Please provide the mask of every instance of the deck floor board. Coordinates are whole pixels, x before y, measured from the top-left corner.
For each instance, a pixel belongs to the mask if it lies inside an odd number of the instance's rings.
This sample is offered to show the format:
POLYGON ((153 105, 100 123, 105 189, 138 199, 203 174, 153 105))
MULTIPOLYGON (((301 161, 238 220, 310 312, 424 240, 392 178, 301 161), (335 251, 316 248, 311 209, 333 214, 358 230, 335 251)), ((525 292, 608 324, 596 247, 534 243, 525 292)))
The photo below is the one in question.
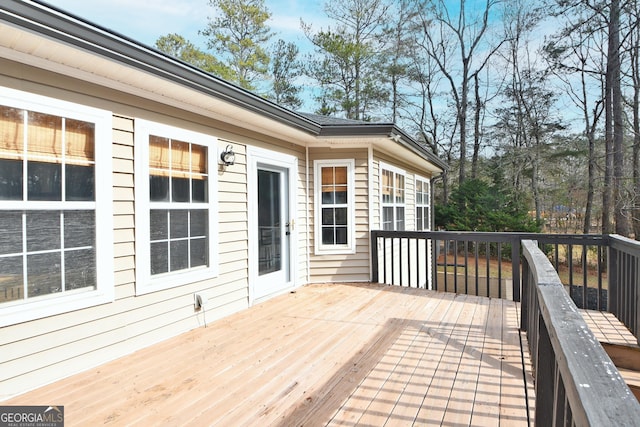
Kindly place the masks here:
POLYGON ((526 425, 529 420, 526 389, 533 390, 530 373, 523 371, 518 325, 519 305, 510 301, 414 289, 364 284, 322 284, 305 286, 294 293, 284 295, 106 364, 14 398, 2 404, 25 405, 53 403, 65 406, 65 425, 116 425, 325 426, 477 425, 481 426, 526 425))

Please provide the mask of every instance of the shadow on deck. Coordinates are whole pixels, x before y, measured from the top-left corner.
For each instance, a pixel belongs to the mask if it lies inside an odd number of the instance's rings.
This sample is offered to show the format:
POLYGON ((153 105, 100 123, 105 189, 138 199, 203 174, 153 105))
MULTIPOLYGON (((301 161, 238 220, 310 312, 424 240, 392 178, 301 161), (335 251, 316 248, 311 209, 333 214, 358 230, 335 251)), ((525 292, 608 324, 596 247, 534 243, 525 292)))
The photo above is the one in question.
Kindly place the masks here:
POLYGON ((533 385, 528 365, 529 357, 519 331, 519 303, 504 300, 387 286, 335 284, 307 286, 249 309, 86 372, 25 394, 5 403, 12 405, 52 402, 64 406, 67 425, 118 425, 140 423, 151 425, 369 425, 528 425, 532 420, 533 385))

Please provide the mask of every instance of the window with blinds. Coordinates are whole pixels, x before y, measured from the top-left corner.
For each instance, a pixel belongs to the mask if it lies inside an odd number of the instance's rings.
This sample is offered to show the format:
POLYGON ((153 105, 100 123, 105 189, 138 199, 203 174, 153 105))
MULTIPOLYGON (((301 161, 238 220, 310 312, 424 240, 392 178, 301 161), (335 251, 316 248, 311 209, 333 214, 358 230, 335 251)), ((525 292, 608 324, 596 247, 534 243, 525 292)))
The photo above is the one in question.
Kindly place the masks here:
POLYGON ((207 172, 206 153, 207 147, 176 139, 150 135, 149 140, 149 197, 152 204, 157 204, 160 209, 152 207, 150 211, 151 259, 150 272, 154 275, 192 268, 208 264, 207 205, 207 172))
POLYGON ((319 205, 316 230, 318 242, 317 251, 321 252, 325 250, 331 251, 342 250, 351 250, 353 246, 352 238, 353 230, 353 198, 354 186, 352 177, 354 165, 353 160, 324 160, 315 162, 316 174, 316 185, 317 191, 316 195, 319 205))
POLYGON ((416 195, 415 193, 416 201, 416 231, 426 231, 430 230, 431 226, 430 199, 430 182, 423 178, 416 177, 416 195))
MULTIPOLYGON (((23 320, 104 302, 110 295, 105 284, 99 287, 98 266, 96 160, 97 123, 102 127, 101 138, 109 132, 110 113, 104 111, 0 87, 5 103, 0 102, 0 303, 1 325, 15 319, 23 320), (21 303, 29 303, 30 310, 20 310, 21 303), (63 105, 64 114, 51 113, 63 105), (58 302, 54 304, 47 302, 54 296, 58 302), (30 110, 30 104, 39 106, 30 110), (79 298, 78 292, 87 296, 79 298)), ((110 187, 110 158, 104 158, 108 166, 104 169, 109 175, 104 181, 110 187)), ((111 210, 107 202, 104 217, 111 218, 111 210)), ((101 185, 101 199, 112 190, 104 191, 101 185)), ((111 153, 107 144, 101 152, 111 153)), ((104 252, 110 257, 110 245, 104 252)))
POLYGON ((381 182, 382 220, 382 226, 383 230, 390 230, 401 231, 405 229, 405 178, 404 171, 398 170, 389 166, 381 165, 381 182))

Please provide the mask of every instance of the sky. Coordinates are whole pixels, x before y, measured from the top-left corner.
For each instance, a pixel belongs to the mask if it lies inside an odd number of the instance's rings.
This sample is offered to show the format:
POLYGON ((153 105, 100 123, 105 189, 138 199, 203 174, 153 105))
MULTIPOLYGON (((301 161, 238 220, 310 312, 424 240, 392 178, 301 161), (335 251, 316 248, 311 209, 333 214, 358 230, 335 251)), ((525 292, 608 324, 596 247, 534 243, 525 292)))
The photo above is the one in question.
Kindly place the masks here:
MULTIPOLYGON (((56 7, 84 19, 121 34, 147 46, 153 46, 159 37, 172 33, 177 33, 201 48, 206 50, 206 38, 197 33, 206 28, 209 17, 213 17, 213 11, 207 0, 45 0, 56 7)), ((265 0, 265 4, 273 16, 268 23, 275 36, 272 40, 275 41, 279 38, 299 44, 305 44, 306 38, 300 27, 300 19, 313 23, 314 28, 323 26, 321 19, 326 19, 322 7, 323 2, 310 0, 265 0)))

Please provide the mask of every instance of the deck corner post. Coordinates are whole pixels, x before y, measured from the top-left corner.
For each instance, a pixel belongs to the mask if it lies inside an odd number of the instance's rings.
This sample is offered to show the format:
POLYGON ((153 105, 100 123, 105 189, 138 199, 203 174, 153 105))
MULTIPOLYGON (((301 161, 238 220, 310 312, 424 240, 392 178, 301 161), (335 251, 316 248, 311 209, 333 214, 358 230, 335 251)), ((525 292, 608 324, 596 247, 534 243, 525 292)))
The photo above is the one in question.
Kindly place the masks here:
POLYGON ((372 275, 371 279, 372 283, 379 283, 379 277, 378 254, 378 246, 377 242, 378 236, 378 230, 372 230, 370 235, 370 239, 371 275, 372 275))
POLYGON ((520 238, 517 237, 512 240, 511 256, 512 258, 512 297, 514 302, 520 302, 521 298, 521 289, 520 266, 520 248, 521 242, 520 238))

